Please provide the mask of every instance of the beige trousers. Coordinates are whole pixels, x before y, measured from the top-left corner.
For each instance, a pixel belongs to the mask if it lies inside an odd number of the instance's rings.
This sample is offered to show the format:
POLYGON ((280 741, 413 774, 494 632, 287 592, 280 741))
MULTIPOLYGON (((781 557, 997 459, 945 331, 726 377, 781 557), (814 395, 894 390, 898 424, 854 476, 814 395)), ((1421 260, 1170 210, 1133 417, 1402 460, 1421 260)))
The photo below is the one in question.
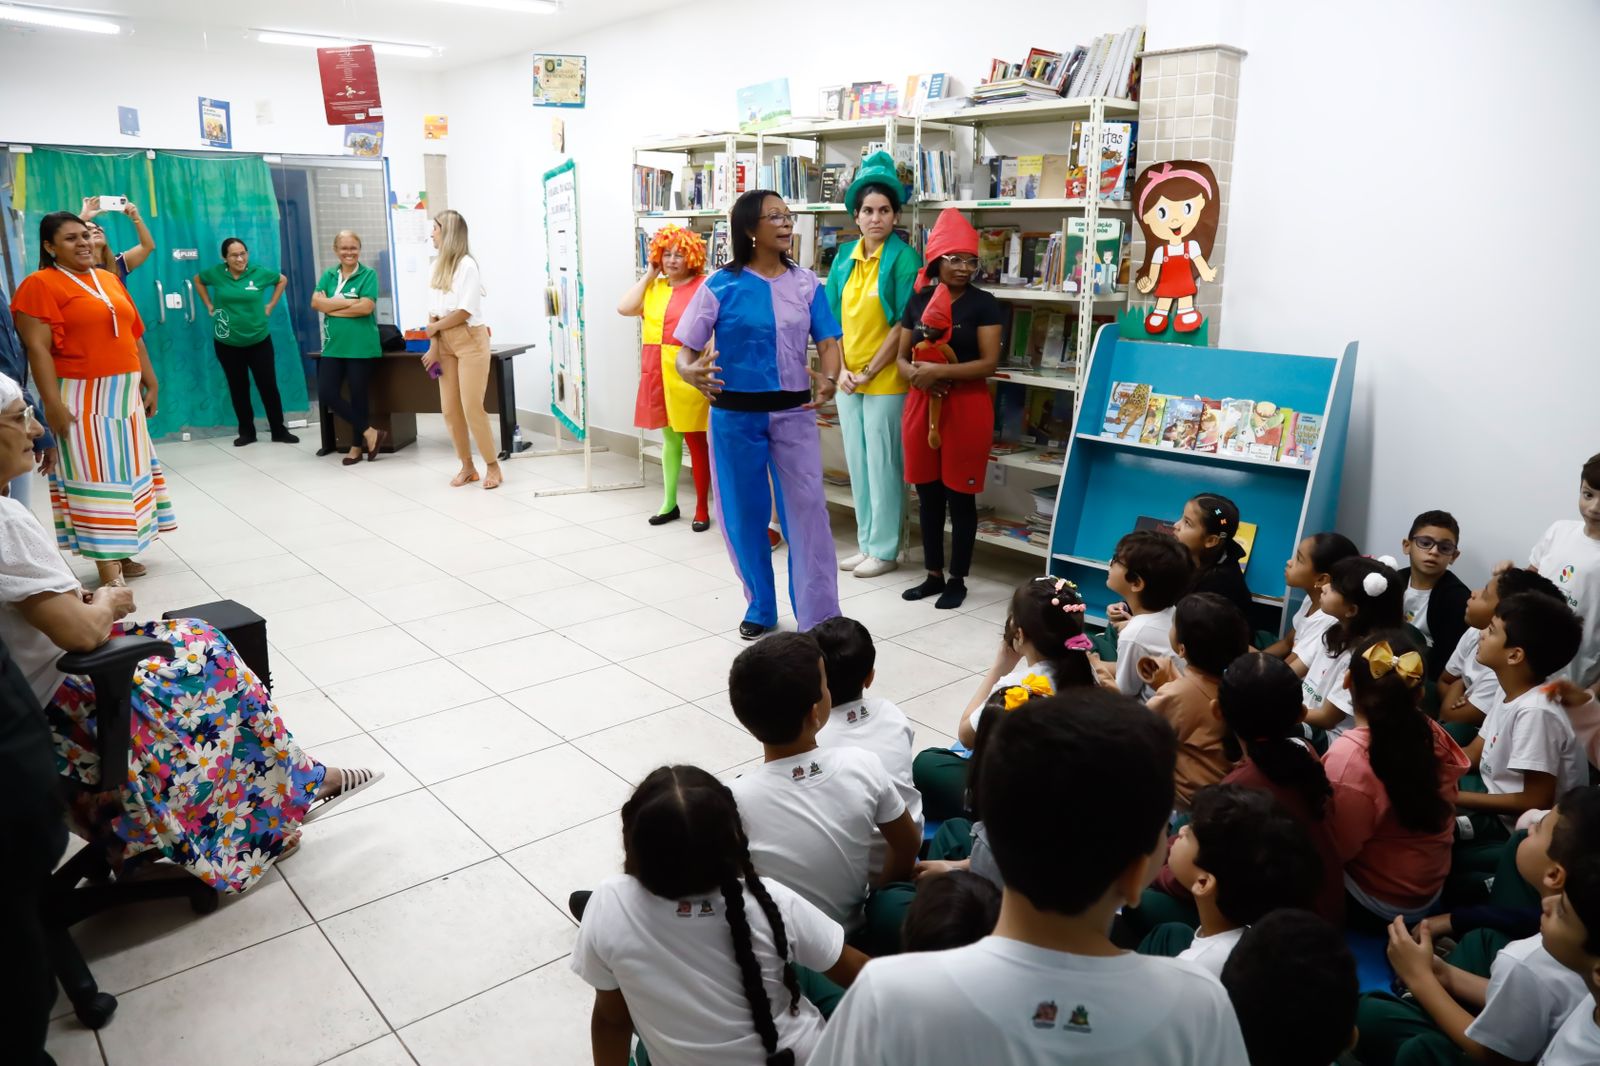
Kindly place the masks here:
POLYGON ((437 352, 441 369, 439 381, 441 408, 458 457, 464 466, 472 462, 471 443, 468 436, 468 428, 487 464, 497 462, 498 447, 494 439, 484 404, 491 359, 488 329, 484 326, 457 325, 439 333, 437 352))

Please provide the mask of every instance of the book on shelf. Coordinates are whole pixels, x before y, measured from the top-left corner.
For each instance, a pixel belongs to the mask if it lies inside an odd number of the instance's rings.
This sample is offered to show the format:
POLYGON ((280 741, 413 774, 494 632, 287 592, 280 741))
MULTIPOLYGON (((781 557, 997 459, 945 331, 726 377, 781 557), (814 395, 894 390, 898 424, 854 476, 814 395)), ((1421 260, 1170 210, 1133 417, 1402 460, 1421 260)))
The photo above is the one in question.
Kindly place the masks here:
POLYGON ((1098 194, 1102 200, 1123 201, 1128 199, 1132 170, 1130 153, 1134 142, 1134 122, 1103 122, 1101 143, 1097 151, 1089 142, 1090 122, 1074 121, 1068 159, 1067 196, 1075 198, 1087 197, 1091 170, 1098 175, 1098 194))
MULTIPOLYGON (((1069 359, 1074 360, 1078 347, 1078 337, 1080 330, 1085 327, 1083 316, 1074 314, 1069 319, 1069 326, 1067 342, 1069 359)), ((1088 326, 1091 332, 1091 345, 1093 336, 1102 326, 1111 324, 1116 321, 1116 316, 1108 314, 1091 315, 1088 326)))
POLYGON ((1030 343, 1035 317, 1035 308, 1019 306, 1013 309, 1003 346, 1000 368, 1031 369, 1034 364, 1030 347, 1030 343))
POLYGON ((633 198, 635 211, 661 211, 670 209, 673 203, 672 192, 675 177, 670 170, 634 165, 633 170, 633 198))
POLYGON ((1064 369, 1068 364, 1067 331, 1067 315, 1061 312, 1052 312, 1047 315, 1045 333, 1041 351, 1040 367, 1046 369, 1064 369))
POLYGON ((956 177, 956 158, 954 152, 944 150, 922 149, 919 159, 920 164, 916 177, 916 198, 941 200, 954 198, 957 190, 956 177))
POLYGON ((791 251, 798 265, 803 268, 815 271, 818 248, 818 216, 814 214, 802 213, 794 216, 792 227, 791 251))
POLYGON ((715 182, 717 174, 715 164, 709 161, 685 166, 680 169, 680 187, 675 196, 678 210, 710 210, 718 207, 718 194, 715 182))
POLYGON ((1251 440, 1247 448, 1248 457, 1269 462, 1277 460, 1283 444, 1285 425, 1292 416, 1292 411, 1267 401, 1258 401, 1254 406, 1250 424, 1251 440))
POLYGON ((727 219, 720 219, 715 222, 707 243, 707 264, 708 272, 718 269, 730 262, 732 258, 731 241, 729 225, 727 219))
POLYGON ((1150 384, 1127 382, 1114 382, 1102 429, 1102 435, 1120 440, 1128 440, 1130 432, 1137 441, 1148 409, 1151 393, 1150 384))
POLYGON ((1217 454, 1221 437, 1221 400, 1201 398, 1202 406, 1199 431, 1195 441, 1194 450, 1198 453, 1217 454))
POLYGON ((1198 436, 1203 405, 1203 401, 1197 398, 1171 397, 1165 407, 1159 446, 1170 449, 1192 451, 1198 436))
POLYGON ((650 237, 642 227, 636 227, 635 235, 636 241, 636 255, 635 260, 636 273, 643 274, 648 270, 648 248, 650 237))
POLYGON ((1024 430, 1024 437, 1044 447, 1063 448, 1073 432, 1073 395, 1065 390, 1043 389, 1031 389, 1028 394, 1024 430))
POLYGON ((1279 462, 1287 464, 1310 466, 1315 458, 1320 442, 1323 420, 1321 415, 1298 411, 1293 413, 1291 425, 1286 429, 1283 446, 1280 451, 1279 462))
POLYGON ((1067 219, 1066 260, 1067 271, 1063 284, 1064 292, 1078 293, 1090 289, 1096 296, 1118 293, 1122 274, 1121 258, 1131 248, 1122 218, 1102 218, 1097 220, 1094 248, 1086 248, 1087 220, 1081 217, 1067 219))
POLYGON ((1159 445, 1164 421, 1165 409, 1168 402, 1176 397, 1165 394, 1152 394, 1149 398, 1146 414, 1140 431, 1139 442, 1146 445, 1159 445))
POLYGON ((1019 197, 1018 184, 1020 163, 1017 157, 1003 156, 997 158, 998 168, 998 174, 994 195, 999 198, 1015 198, 1019 197))
POLYGON ((1037 199, 1040 195, 1040 188, 1043 169, 1043 154, 1017 156, 1015 162, 1015 187, 1012 196, 1024 199, 1037 199))
POLYGON ((993 443, 990 450, 990 458, 995 459, 1033 452, 1033 446, 1017 441, 1001 441, 993 443))
POLYGON ((1030 460, 1035 463, 1049 465, 1063 465, 1065 460, 1065 452, 1057 449, 1047 449, 1040 452, 1030 460))
POLYGON ((1028 393, 1024 386, 997 381, 994 396, 994 423, 993 440, 996 446, 1007 445, 1028 446, 1023 439, 1026 433, 1028 393))
POLYGON ((1258 530, 1257 524, 1241 520, 1233 540, 1244 550, 1238 562, 1242 573, 1246 571, 1251 557, 1258 530))
POLYGON ((1161 533, 1169 535, 1175 535, 1175 525, 1172 521, 1151 516, 1140 516, 1136 518, 1134 527, 1135 531, 1145 531, 1161 533))
POLYGON ((822 164, 820 180, 820 201, 830 203, 842 203, 853 176, 854 169, 850 163, 835 162, 822 164))
POLYGON ((1011 236, 1019 231, 1017 226, 988 227, 979 230, 978 253, 979 265, 972 280, 976 283, 1000 284, 1008 265, 1011 236))
POLYGON ((1253 441, 1252 426, 1255 404, 1253 400, 1228 398, 1222 401, 1222 420, 1219 453, 1237 457, 1246 457, 1250 454, 1249 447, 1253 441))
POLYGON ((818 112, 825 120, 836 120, 843 117, 843 106, 846 91, 848 87, 843 85, 821 87, 819 91, 818 100, 818 112))
POLYGON ((984 536, 994 538, 1007 538, 1024 542, 1030 541, 1030 530, 1027 521, 989 516, 978 521, 977 532, 984 536))
POLYGON ((822 171, 815 160, 804 156, 779 155, 774 157, 771 163, 762 167, 761 187, 773 189, 788 203, 808 203, 822 198, 822 171))
POLYGON ((929 103, 944 98, 950 81, 949 75, 942 73, 928 73, 908 75, 904 92, 901 96, 899 114, 916 116, 924 114, 929 103))
POLYGON ((1065 95, 1072 98, 1103 96, 1125 99, 1137 99, 1139 65, 1136 58, 1143 46, 1144 26, 1136 25, 1118 33, 1100 35, 1087 47, 1085 55, 1072 74, 1065 88, 1065 95))
MULTIPOLYGON (((915 145, 899 143, 892 154, 895 160, 897 175, 903 187, 902 192, 902 200, 909 201, 915 192, 915 145)), ((882 141, 867 141, 861 148, 860 158, 863 162, 871 155, 879 151, 887 151, 887 144, 882 141)))
POLYGON ((1056 235, 1051 232, 1028 231, 1020 233, 1012 238, 1012 245, 1015 250, 1014 262, 1009 263, 1009 273, 1024 284, 1037 285, 1044 281, 1046 257, 1050 242, 1056 235))
POLYGON ((1046 517, 1053 515, 1057 496, 1059 491, 1059 484, 1048 484, 1032 489, 1029 494, 1033 502, 1033 514, 1046 517))

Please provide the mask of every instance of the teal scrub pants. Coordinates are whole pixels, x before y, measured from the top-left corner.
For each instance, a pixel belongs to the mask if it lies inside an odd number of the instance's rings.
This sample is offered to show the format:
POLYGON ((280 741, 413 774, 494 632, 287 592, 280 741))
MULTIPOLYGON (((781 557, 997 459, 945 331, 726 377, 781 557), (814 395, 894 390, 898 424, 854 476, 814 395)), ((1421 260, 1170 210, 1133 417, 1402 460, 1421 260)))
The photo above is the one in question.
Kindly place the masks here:
POLYGON ((901 420, 906 397, 904 393, 871 395, 840 393, 836 398, 857 523, 858 549, 872 559, 895 560, 899 553, 905 487, 901 420))

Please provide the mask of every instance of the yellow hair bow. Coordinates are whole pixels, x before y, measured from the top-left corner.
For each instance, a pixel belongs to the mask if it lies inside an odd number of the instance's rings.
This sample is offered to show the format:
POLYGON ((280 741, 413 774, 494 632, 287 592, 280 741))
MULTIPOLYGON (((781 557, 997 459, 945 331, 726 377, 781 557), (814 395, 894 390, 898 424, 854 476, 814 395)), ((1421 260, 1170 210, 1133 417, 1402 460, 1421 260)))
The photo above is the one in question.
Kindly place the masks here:
POLYGON ((1379 641, 1370 647, 1364 654, 1373 678, 1380 678, 1392 670, 1398 672, 1407 687, 1416 687, 1424 677, 1424 663, 1422 658, 1416 651, 1409 651, 1396 657, 1390 644, 1386 641, 1379 641))
POLYGON ((1015 709, 1035 696, 1046 697, 1054 695, 1053 685, 1047 676, 1036 674, 1027 674, 1018 685, 1005 689, 1004 709, 1009 712, 1015 709))

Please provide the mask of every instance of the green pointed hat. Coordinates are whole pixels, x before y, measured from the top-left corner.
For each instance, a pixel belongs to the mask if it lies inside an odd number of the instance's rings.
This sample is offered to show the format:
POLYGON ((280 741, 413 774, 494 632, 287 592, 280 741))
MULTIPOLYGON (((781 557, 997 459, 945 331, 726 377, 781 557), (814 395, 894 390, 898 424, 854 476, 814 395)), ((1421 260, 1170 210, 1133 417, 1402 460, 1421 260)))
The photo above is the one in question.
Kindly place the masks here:
POLYGON ((860 197, 867 186, 875 184, 885 186, 896 212, 901 208, 904 197, 904 186, 900 179, 894 159, 887 151, 879 150, 865 160, 846 192, 844 203, 853 216, 857 211, 860 197))

